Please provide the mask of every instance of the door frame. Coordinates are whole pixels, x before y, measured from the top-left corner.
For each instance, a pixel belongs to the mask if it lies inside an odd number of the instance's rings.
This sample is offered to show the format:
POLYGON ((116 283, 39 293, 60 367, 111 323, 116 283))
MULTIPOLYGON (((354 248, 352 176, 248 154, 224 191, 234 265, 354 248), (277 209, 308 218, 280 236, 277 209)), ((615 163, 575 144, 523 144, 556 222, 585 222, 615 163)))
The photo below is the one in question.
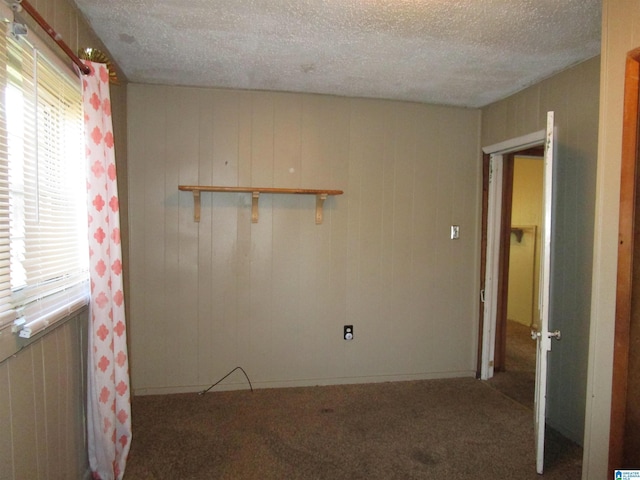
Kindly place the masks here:
POLYGON ((621 174, 616 302, 611 408, 608 468, 610 472, 625 466, 625 438, 628 388, 630 375, 629 362, 631 342, 630 338, 632 319, 638 315, 636 307, 640 299, 639 284, 633 280, 640 275, 640 256, 636 254, 636 249, 640 249, 640 245, 636 245, 634 232, 640 225, 640 198, 638 191, 640 170, 638 166, 640 159, 639 116, 640 86, 640 47, 627 53, 625 73, 621 162, 621 174))
POLYGON ((513 153, 529 154, 544 146, 546 138, 546 129, 534 132, 482 148, 483 154, 483 183, 481 248, 480 311, 477 377, 485 380, 492 377, 495 369, 504 368, 504 353, 506 346, 506 309, 508 277, 508 250, 510 234, 510 212, 513 175, 513 153), (508 207, 505 208, 506 195, 509 196, 508 207))

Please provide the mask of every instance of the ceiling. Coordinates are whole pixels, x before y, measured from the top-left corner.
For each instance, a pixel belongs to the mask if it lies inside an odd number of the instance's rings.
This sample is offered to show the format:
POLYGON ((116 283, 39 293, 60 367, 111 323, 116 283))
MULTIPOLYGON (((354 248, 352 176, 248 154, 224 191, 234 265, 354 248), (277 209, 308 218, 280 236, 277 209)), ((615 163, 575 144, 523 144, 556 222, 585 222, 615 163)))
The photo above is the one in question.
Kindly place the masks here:
POLYGON ((113 59, 131 82, 144 83, 302 92, 391 99, 480 108, 600 53, 601 0, 128 0, 74 0, 111 53, 113 59))

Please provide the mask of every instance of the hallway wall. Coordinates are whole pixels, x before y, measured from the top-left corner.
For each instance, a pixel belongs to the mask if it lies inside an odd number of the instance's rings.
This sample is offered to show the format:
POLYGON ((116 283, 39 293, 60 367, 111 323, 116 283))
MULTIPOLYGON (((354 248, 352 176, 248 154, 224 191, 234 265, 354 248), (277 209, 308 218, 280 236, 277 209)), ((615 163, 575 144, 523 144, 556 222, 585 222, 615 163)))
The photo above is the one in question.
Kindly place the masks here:
POLYGON ((553 251, 552 256, 554 272, 551 280, 554 300, 551 305, 550 330, 562 330, 562 342, 554 342, 549 357, 549 378, 547 404, 549 424, 569 438, 581 444, 584 436, 587 366, 589 343, 594 217, 595 219, 596 173, 598 138, 598 103, 600 60, 597 56, 512 96, 482 109, 482 145, 490 145, 544 129, 546 125, 546 111, 555 111, 558 145, 556 164, 557 187, 553 251))
POLYGON ((528 327, 539 317, 538 299, 539 285, 541 235, 542 217, 543 163, 542 158, 532 158, 514 157, 514 173, 511 224, 513 228, 522 228, 522 236, 511 233, 511 245, 509 259, 509 281, 507 318, 528 327))

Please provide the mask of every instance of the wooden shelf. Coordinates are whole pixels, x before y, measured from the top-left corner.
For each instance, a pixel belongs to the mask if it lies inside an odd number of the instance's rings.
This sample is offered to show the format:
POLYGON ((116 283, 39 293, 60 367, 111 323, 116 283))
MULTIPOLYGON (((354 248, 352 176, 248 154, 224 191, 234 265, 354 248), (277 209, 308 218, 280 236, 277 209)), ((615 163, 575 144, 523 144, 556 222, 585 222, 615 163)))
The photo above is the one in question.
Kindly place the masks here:
POLYGON ((520 243, 522 242, 522 239, 525 233, 533 233, 535 236, 536 230, 536 226, 534 225, 532 226, 512 226, 511 229, 511 234, 515 235, 517 242, 520 243))
POLYGON ((340 195, 345 193, 341 190, 311 189, 277 188, 269 187, 236 187, 214 186, 198 186, 180 185, 178 190, 185 191, 191 191, 194 199, 194 222, 200 222, 200 196, 201 192, 215 192, 248 193, 252 193, 252 223, 258 223, 258 203, 260 194, 264 193, 271 194, 291 194, 316 195, 316 224, 321 224, 323 220, 323 205, 328 195, 340 195))

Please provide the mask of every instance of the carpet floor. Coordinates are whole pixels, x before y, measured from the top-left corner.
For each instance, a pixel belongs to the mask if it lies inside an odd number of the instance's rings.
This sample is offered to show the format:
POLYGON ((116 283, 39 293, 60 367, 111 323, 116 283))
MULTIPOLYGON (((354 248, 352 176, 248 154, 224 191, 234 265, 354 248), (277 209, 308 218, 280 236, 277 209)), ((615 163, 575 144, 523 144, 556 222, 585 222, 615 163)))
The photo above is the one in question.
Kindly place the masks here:
MULTIPOLYGON (((125 479, 332 479, 536 479, 532 411, 483 381, 468 378, 334 386, 217 392, 135 397, 132 402, 133 439, 125 479)), ((579 479, 581 474, 581 448, 550 431, 546 452, 545 480, 579 479)))
POLYGON ((495 373, 488 383, 499 391, 527 407, 533 409, 534 405, 536 362, 536 342, 531 339, 530 327, 511 321, 507 321, 505 371, 495 373))

